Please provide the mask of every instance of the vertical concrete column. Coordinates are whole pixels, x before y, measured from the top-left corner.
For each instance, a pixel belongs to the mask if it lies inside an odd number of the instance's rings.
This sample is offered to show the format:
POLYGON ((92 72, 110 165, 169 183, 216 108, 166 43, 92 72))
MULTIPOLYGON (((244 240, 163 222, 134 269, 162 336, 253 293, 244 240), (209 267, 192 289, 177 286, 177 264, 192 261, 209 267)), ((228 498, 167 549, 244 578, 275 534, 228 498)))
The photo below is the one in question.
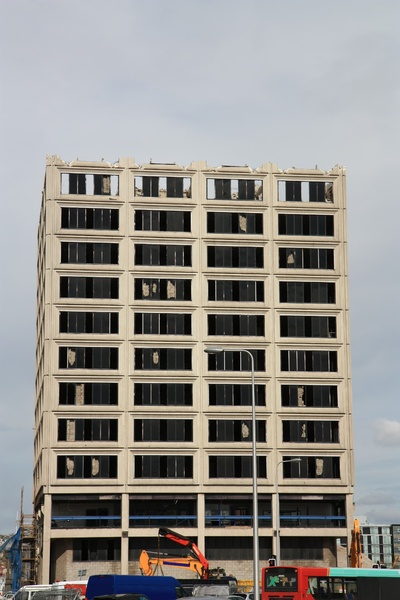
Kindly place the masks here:
POLYGON ((203 554, 205 554, 205 494, 198 494, 197 499, 197 519, 198 535, 198 539, 197 544, 200 549, 202 549, 203 554))
POLYGON ((50 494, 44 494, 43 515, 43 549, 42 568, 42 572, 41 583, 44 584, 50 583, 50 557, 51 535, 51 517, 52 503, 50 494))
POLYGON ((121 499, 121 574, 129 574, 129 493, 123 493, 121 499))

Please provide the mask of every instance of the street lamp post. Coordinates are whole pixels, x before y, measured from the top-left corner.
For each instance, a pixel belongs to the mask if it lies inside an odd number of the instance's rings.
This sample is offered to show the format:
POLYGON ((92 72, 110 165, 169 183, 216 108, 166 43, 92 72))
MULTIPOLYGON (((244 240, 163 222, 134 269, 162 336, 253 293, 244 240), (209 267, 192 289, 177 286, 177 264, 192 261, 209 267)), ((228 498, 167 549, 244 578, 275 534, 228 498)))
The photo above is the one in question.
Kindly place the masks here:
POLYGON ((281 464, 290 462, 295 463, 300 463, 302 459, 300 458, 294 458, 292 459, 286 459, 279 461, 276 465, 275 484, 276 512, 275 518, 276 524, 276 548, 275 553, 276 561, 276 565, 280 565, 280 504, 279 499, 278 476, 278 468, 281 464))
MULTIPOLYGON (((254 600, 259 600, 260 596, 259 573, 259 561, 258 506, 257 471, 256 423, 256 408, 255 385, 255 369, 254 358, 251 352, 246 349, 241 348, 230 350, 244 353, 250 356, 251 364, 251 388, 252 410, 252 467, 253 489, 253 578, 254 582, 253 584, 254 600)), ((227 351, 228 349, 217 347, 209 347, 204 350, 209 354, 220 354, 227 351)))

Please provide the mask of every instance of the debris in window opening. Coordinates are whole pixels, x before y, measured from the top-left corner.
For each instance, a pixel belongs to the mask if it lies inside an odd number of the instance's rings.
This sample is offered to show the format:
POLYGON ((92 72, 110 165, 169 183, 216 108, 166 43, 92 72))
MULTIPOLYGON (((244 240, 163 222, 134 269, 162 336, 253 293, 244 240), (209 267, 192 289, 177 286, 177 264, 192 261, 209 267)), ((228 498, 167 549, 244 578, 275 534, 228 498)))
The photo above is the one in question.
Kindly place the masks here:
POLYGON ((79 405, 83 405, 84 403, 84 384, 82 383, 80 384, 76 384, 75 394, 76 404, 79 405))
POLYGON ((176 297, 176 293, 175 284, 171 281, 169 280, 167 284, 167 298, 169 299, 174 298, 176 297))
POLYGON ((66 461, 67 473, 69 476, 73 475, 74 471, 74 460, 68 457, 67 457, 66 461))
POLYGON ((321 458, 317 458, 316 461, 316 476, 322 476, 323 474, 323 470, 324 460, 321 458))
POLYGON ((331 184, 327 184, 325 192, 325 201, 328 202, 333 202, 333 183, 329 183, 331 184))
POLYGON ((242 428, 242 438, 245 439, 245 438, 249 438, 249 428, 247 424, 243 422, 242 425, 241 430, 242 428))
POLYGON ((244 215, 239 215, 239 226, 240 230, 246 232, 247 230, 247 217, 244 215))
POLYGON ((99 474, 99 459, 98 459, 94 457, 92 459, 92 476, 95 476, 99 474))
POLYGON ((288 266, 290 264, 294 264, 295 262, 294 254, 292 252, 290 253, 289 254, 287 258, 287 262, 288 266))
POLYGON ((76 358, 76 351, 71 349, 68 349, 68 364, 72 366, 73 365, 75 364, 76 358))
POLYGON ((158 351, 154 351, 153 354, 153 362, 154 364, 158 364, 159 362, 159 356, 158 351))
POLYGON ((306 437, 307 439, 306 423, 303 423, 301 426, 301 432, 300 437, 305 439, 306 437))
POLYGON ((298 406, 305 406, 304 397, 304 386, 299 386, 297 390, 298 406))
POLYGON ((66 441, 75 441, 75 420, 67 420, 67 426, 66 441))
POLYGON ((153 283, 152 286, 152 292, 155 293, 157 292, 157 283, 153 283))
POLYGON ((148 297, 150 295, 150 291, 149 286, 147 283, 143 283, 142 288, 142 292, 144 297, 148 297))

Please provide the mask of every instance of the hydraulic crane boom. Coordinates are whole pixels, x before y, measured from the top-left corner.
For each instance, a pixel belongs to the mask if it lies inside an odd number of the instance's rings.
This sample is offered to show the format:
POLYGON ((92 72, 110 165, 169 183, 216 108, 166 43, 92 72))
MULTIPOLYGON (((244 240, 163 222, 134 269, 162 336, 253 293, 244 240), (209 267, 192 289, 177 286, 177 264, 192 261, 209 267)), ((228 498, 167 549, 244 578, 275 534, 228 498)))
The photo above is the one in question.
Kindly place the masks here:
POLYGON ((186 537, 178 533, 167 528, 160 528, 158 534, 160 536, 175 542, 189 549, 189 554, 196 560, 200 563, 201 567, 200 566, 201 573, 199 573, 202 579, 208 579, 209 575, 209 563, 205 557, 201 552, 198 547, 193 541, 186 537))

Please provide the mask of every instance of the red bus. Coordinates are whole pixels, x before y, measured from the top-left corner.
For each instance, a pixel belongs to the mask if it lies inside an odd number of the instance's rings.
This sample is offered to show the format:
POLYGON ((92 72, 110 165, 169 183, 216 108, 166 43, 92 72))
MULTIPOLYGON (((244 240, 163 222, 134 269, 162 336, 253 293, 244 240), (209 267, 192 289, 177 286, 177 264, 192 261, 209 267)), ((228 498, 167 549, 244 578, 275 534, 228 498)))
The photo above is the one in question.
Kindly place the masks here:
POLYGON ((400 570, 392 569, 335 568, 322 568, 283 566, 262 568, 262 577, 261 600, 379 600, 389 600, 400 599, 400 570))

